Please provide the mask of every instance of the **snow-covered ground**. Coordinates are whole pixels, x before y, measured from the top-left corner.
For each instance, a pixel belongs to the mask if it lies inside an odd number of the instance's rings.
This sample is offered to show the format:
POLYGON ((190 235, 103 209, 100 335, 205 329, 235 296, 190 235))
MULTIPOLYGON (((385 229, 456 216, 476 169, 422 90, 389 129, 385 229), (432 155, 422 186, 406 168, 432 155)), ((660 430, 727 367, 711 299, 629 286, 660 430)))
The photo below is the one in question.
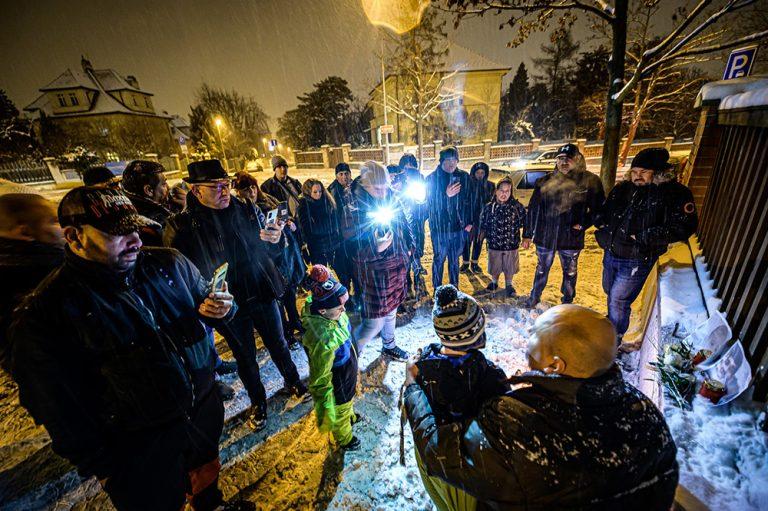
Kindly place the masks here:
MULTIPOLYGON (((268 428, 255 434, 244 423, 241 415, 249 401, 235 375, 224 378, 238 391, 235 399, 226 404, 226 423, 220 446, 224 466, 220 481, 227 500, 244 499, 255 503, 259 509, 310 509, 407 511, 433 509, 416 470, 410 433, 405 429, 406 466, 399 465, 400 412, 397 403, 406 365, 401 362, 391 362, 378 356, 379 340, 369 343, 361 356, 360 386, 354 409, 365 417, 354 429, 363 446, 356 452, 342 453, 316 428, 310 402, 295 402, 279 392, 283 382, 265 350, 259 350, 262 377, 270 397, 268 428)), ((768 452, 765 434, 755 431, 756 410, 747 402, 738 400, 718 410, 697 401, 689 413, 666 405, 665 412, 679 449, 682 483, 714 510, 768 509, 768 452)), ((17 390, 6 374, 0 371, 0 510, 71 509, 112 509, 110 502, 94 480, 80 481, 70 466, 52 453, 45 430, 36 427, 18 403, 17 390)), ((538 314, 559 301, 560 266, 556 259, 543 298, 544 303, 533 312, 517 307, 517 301, 485 296, 480 300, 488 316, 488 345, 484 352, 510 375, 525 366, 524 350, 527 332, 538 314)), ((690 331, 706 317, 687 255, 677 249, 662 271, 660 286, 663 330, 668 338, 678 322, 677 336, 690 331)), ((601 289, 602 253, 590 232, 580 259, 576 302, 605 313, 605 297, 601 289)), ((435 340, 428 308, 421 307, 396 331, 398 345, 411 352, 435 340)), ((520 295, 529 292, 536 262, 533 250, 520 252, 520 272, 513 281, 520 295)), ((489 282, 487 275, 461 275, 461 289, 468 292, 480 292, 489 282)), ((622 365, 630 381, 637 381, 637 352, 623 357, 622 365)), ((328 184, 333 178, 331 171, 291 171, 299 180, 317 174, 328 184)), ((301 349, 291 352, 303 378, 307 375, 306 357, 301 349)), ((431 273, 431 248, 428 240, 423 264, 431 273)), ((712 290, 705 290, 712 310, 718 306, 712 290)), ((217 343, 224 358, 231 356, 224 342, 217 343)), ((480 263, 486 264, 484 251, 480 263)))

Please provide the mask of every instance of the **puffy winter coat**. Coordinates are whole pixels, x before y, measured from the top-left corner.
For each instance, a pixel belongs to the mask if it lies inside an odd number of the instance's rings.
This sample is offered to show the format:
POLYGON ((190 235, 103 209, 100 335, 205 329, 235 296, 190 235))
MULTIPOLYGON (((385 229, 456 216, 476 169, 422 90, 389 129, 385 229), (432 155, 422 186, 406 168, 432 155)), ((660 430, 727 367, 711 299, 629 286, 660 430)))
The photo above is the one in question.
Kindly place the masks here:
POLYGON ((129 198, 140 214, 153 220, 159 224, 157 228, 149 227, 142 228, 139 232, 140 237, 144 246, 154 246, 163 247, 163 228, 168 218, 172 215, 171 211, 162 205, 145 197, 125 191, 123 191, 129 198))
POLYGON ((491 362, 478 350, 471 350, 464 356, 448 356, 440 353, 441 345, 433 342, 425 348, 416 364, 419 371, 417 382, 424 391, 428 399, 437 424, 439 425, 471 418, 477 415, 481 404, 487 399, 499 396, 508 391, 509 387, 505 373, 491 362))
POLYGON ((381 200, 374 199, 359 183, 358 177, 352 183, 353 202, 350 208, 355 227, 353 236, 348 244, 352 251, 352 258, 355 265, 356 283, 360 283, 361 315, 365 318, 376 318, 383 317, 398 307, 406 297, 406 275, 409 258, 408 253, 416 249, 409 221, 400 201, 389 191, 385 199, 381 200), (393 241, 389 248, 380 253, 377 252, 374 231, 376 227, 368 214, 381 207, 391 208, 396 216, 389 225, 393 232, 393 241))
POLYGON ((329 201, 327 197, 323 196, 318 200, 302 196, 299 200, 297 211, 297 218, 304 242, 306 243, 311 257, 318 254, 332 254, 341 242, 340 237, 338 219, 336 206, 329 201))
POLYGON ((187 199, 187 208, 182 212, 173 216, 168 220, 164 234, 164 245, 178 249, 196 265, 205 278, 211 279, 214 271, 225 262, 229 264, 227 276, 229 290, 242 307, 248 302, 265 303, 282 296, 285 289, 285 279, 277 267, 281 254, 281 245, 268 243, 260 239, 260 230, 265 224, 264 216, 260 210, 232 197, 228 208, 217 210, 203 206, 194 195, 188 194, 187 199))
POLYGON ((662 414, 644 394, 623 380, 619 368, 615 367, 599 377, 584 379, 538 373, 530 373, 510 378, 510 383, 524 386, 499 397, 485 402, 476 420, 469 422, 438 425, 425 394, 417 385, 410 385, 405 391, 405 405, 412 429, 415 446, 430 475, 438 477, 476 497, 479 509, 510 510, 573 510, 668 511, 672 503, 678 479, 676 448, 662 414))
POLYGON ((595 236, 600 246, 618 258, 650 261, 665 253, 669 243, 686 240, 696 230, 697 216, 692 194, 688 188, 678 183, 658 185, 637 186, 630 181, 623 181, 613 188, 596 220, 597 230, 595 236))
POLYGON ((520 231, 524 228, 526 220, 526 211, 523 205, 511 196, 506 203, 499 203, 494 200, 488 203, 483 209, 479 222, 481 234, 487 240, 489 249, 493 250, 508 251, 518 249, 520 244, 520 231))
POLYGON ((289 207, 290 213, 295 216, 298 203, 301 193, 301 185, 300 181, 287 175, 285 181, 278 181, 275 177, 269 178, 262 183, 261 188, 263 192, 272 196, 281 202, 287 202, 289 207))
POLYGON ((586 229, 593 225, 595 216, 599 211, 605 197, 602 184, 598 176, 588 171, 573 170, 567 174, 555 171, 537 180, 528 206, 526 227, 523 234, 524 238, 532 239, 535 244, 549 249, 578 250, 584 248, 584 237, 586 229), (575 229, 574 225, 579 225, 582 229, 575 229))
POLYGON ((21 302, 24 297, 38 286, 42 280, 62 263, 64 258, 64 250, 60 247, 35 241, 29 241, 0 238, 0 281, 4 289, 0 295, 0 366, 7 367, 7 347, 6 330, 9 325, 13 309, 21 302))
POLYGON ((338 320, 330 320, 318 314, 314 314, 309 310, 313 297, 309 296, 302 311, 302 324, 306 331, 302 337, 302 343, 307 351, 310 371, 309 378, 309 390, 313 398, 318 423, 323 431, 330 430, 336 418, 335 406, 349 402, 355 395, 357 379, 357 356, 351 341, 351 331, 349 319, 345 312, 338 320))
MULTIPOLYGON (((475 226, 479 221, 483 208, 493 197, 495 189, 495 185, 488 180, 487 174, 480 181, 474 177, 474 173, 470 173, 468 198, 469 202, 467 215, 470 223, 475 226)), ((477 169, 474 170, 476 174, 477 169)))
POLYGON ((470 187, 469 182, 469 176, 465 171, 457 169, 451 174, 445 173, 439 165, 435 170, 426 177, 427 195, 430 231, 432 236, 442 233, 454 233, 462 231, 467 225, 471 224, 469 200, 470 187), (446 190, 453 181, 461 184, 461 191, 453 197, 447 197, 446 190))
MULTIPOLYGON (((176 250, 162 248, 142 249, 133 270, 117 274, 103 265, 82 259, 67 250, 65 263, 51 274, 21 305, 9 330, 12 374, 19 387, 20 400, 37 422, 44 425, 52 440, 54 451, 72 462, 83 476, 95 475, 100 478, 113 474, 114 450, 119 448, 122 435, 128 432, 150 431, 176 420, 187 420, 194 403, 200 401, 213 389, 215 357, 201 321, 218 328, 224 321, 199 316, 198 308, 208 294, 207 284, 193 264, 176 250)), ((234 306, 227 318, 236 312, 234 306)))

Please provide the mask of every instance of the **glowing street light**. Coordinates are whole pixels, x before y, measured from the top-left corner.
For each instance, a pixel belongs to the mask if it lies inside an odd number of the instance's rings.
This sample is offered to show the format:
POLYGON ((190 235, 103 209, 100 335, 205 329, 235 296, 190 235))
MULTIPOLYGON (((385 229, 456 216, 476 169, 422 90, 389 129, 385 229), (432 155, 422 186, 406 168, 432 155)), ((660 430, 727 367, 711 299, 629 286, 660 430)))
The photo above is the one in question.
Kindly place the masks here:
POLYGON ((424 10, 430 5, 430 0, 361 0, 363 9, 368 19, 373 25, 385 27, 399 34, 407 32, 411 30, 420 24, 424 10))
POLYGON ((220 145, 221 150, 224 162, 225 170, 227 167, 227 159, 223 143, 221 132, 221 127, 223 123, 223 119, 219 116, 214 119, 214 123, 217 129, 220 145))

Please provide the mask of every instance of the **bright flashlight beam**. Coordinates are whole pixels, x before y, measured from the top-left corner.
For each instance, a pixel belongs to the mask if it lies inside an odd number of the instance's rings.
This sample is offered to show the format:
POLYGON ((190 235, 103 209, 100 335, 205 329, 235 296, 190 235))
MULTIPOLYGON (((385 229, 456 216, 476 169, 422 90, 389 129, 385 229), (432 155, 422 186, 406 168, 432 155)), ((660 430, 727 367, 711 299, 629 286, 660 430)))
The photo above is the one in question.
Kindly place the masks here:
POLYGON ((407 185, 406 192, 405 192, 407 197, 417 203, 421 204, 426 201, 426 187, 424 183, 420 182, 413 182, 407 185))
POLYGON ((395 217, 395 212, 393 208, 389 207, 382 207, 378 209, 370 212, 369 211, 368 216, 373 223, 383 226, 389 226, 395 217))

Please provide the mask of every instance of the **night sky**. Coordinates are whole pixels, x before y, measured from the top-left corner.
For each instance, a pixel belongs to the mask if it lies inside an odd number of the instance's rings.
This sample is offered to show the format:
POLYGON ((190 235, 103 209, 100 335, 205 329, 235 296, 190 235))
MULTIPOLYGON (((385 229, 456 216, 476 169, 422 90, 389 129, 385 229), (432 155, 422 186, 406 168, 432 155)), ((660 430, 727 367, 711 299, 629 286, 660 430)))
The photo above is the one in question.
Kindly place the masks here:
MULTIPOLYGON (((219 1, 77 0, 61 1, 37 0, 24 2, 1 0, 0 35, 0 88, 5 89, 20 110, 38 96, 37 90, 55 78, 68 67, 79 68, 81 54, 86 55, 96 68, 113 68, 124 75, 135 74, 141 87, 155 94, 155 109, 187 116, 196 89, 203 81, 254 96, 271 118, 271 125, 275 129, 277 117, 297 104, 296 96, 308 91, 314 83, 330 75, 338 75, 348 80, 353 92, 364 97, 378 81, 379 63, 373 52, 381 42, 376 28, 370 25, 358 0, 233 0, 219 1)), ((458 30, 449 32, 450 39, 494 61, 513 68, 506 78, 507 82, 522 59, 530 66, 530 58, 538 56, 540 45, 548 39, 545 34, 536 34, 520 48, 508 49, 505 44, 514 35, 512 30, 499 31, 500 17, 488 16, 484 19, 464 21, 458 30)), ((574 39, 587 39, 588 33, 579 22, 574 31, 574 39)))

